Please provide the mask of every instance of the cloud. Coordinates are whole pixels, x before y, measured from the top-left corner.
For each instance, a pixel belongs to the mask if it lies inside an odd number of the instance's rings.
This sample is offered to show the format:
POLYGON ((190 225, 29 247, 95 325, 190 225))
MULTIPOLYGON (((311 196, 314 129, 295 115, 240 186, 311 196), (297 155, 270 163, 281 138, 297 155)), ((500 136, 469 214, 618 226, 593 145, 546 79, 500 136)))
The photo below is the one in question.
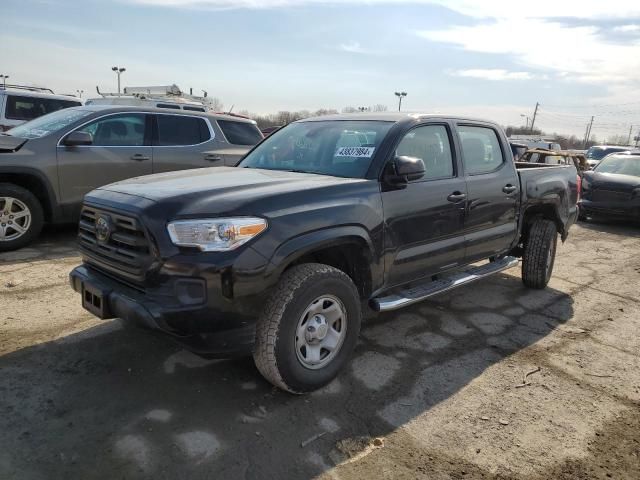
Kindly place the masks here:
POLYGON ((449 73, 454 76, 475 78, 493 81, 516 80, 527 80, 535 78, 531 73, 524 71, 510 71, 503 69, 466 69, 464 70, 456 70, 449 73))
POLYGON ((631 33, 640 32, 640 25, 636 24, 626 24, 628 25, 624 25, 613 27, 613 31, 617 32, 626 33, 631 33))
POLYGON ((256 9, 317 5, 353 5, 357 4, 376 5, 421 4, 439 5, 464 15, 479 18, 546 18, 557 17, 604 19, 626 19, 640 16, 640 5, 629 0, 584 0, 578 4, 576 2, 552 0, 537 0, 534 9, 528 2, 506 2, 502 0, 121 0, 132 3, 173 7, 256 9))
POLYGON ((342 51, 350 53, 359 54, 372 54, 377 53, 373 50, 362 47, 360 43, 355 41, 344 44, 341 44, 339 47, 342 51))
POLYGON ((620 43, 610 42, 600 34, 600 29, 595 26, 570 26, 551 20, 530 18, 515 22, 509 19, 495 19, 468 26, 453 26, 440 30, 432 30, 416 32, 420 37, 433 41, 455 45, 469 52, 507 55, 510 63, 514 62, 529 69, 554 72, 561 75, 565 81, 578 81, 605 86, 618 85, 637 86, 638 82, 637 72, 640 71, 640 57, 637 53, 640 46, 640 41, 620 43))

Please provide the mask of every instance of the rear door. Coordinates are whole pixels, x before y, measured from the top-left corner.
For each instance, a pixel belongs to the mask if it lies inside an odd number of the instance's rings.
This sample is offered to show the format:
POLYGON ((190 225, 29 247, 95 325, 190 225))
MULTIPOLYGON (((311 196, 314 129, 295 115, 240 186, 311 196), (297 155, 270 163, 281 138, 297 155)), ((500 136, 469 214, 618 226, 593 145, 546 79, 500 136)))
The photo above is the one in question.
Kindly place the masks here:
POLYGON ((224 160, 220 157, 209 155, 208 151, 216 148, 218 141, 216 133, 207 117, 193 115, 173 113, 161 114, 154 114, 153 157, 153 172, 156 173, 195 168, 200 168, 224 165, 224 160))
POLYGON ((467 189, 467 212, 464 225, 466 244, 466 261, 471 262, 505 252, 511 245, 517 234, 517 212, 520 184, 514 165, 506 154, 505 147, 496 129, 489 125, 458 124, 457 129, 461 150, 467 189))
POLYGON ((93 136, 93 145, 67 147, 58 142, 57 150, 58 170, 62 203, 79 207, 85 194, 98 187, 121 180, 152 173, 152 149, 150 145, 151 124, 149 116, 144 113, 126 113, 107 114, 73 130, 87 132, 93 136))
POLYGON ((422 158, 426 171, 424 177, 400 187, 383 185, 382 197, 387 236, 386 244, 394 248, 385 267, 388 285, 396 285, 433 275, 462 263, 465 257, 464 234, 464 223, 466 188, 465 180, 455 154, 450 127, 447 123, 418 125, 404 135, 395 150, 395 155, 422 158))

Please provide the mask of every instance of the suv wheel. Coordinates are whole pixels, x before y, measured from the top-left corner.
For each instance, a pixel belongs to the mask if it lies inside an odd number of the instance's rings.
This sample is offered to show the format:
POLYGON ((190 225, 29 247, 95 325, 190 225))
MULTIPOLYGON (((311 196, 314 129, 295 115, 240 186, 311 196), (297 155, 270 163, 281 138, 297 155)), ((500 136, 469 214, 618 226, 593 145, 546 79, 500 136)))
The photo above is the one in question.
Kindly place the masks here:
POLYGON ((557 228, 553 221, 546 219, 537 219, 532 223, 530 227, 527 241, 524 247, 524 251, 522 265, 522 281, 528 287, 538 289, 542 289, 546 287, 550 279, 554 265, 557 243, 557 228))
POLYGON ((42 206, 34 195, 26 189, 12 184, 0 183, 0 251, 8 251, 17 249, 27 245, 33 241, 41 231, 44 221, 42 206))
POLYGON ((357 341, 361 320, 360 299, 356 288, 351 279, 343 272, 333 267, 321 264, 301 264, 286 271, 267 303, 258 321, 254 357, 257 368, 266 379, 279 388, 294 393, 304 393, 318 389, 333 380, 348 360, 357 341))

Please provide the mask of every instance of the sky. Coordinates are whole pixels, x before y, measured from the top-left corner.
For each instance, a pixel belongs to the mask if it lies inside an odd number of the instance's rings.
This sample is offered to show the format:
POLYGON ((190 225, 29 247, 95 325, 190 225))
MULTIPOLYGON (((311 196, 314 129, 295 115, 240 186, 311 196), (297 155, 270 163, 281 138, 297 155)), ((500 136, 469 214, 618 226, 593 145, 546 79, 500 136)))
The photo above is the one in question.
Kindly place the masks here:
POLYGON ((407 91, 402 110, 469 115, 495 120, 505 125, 523 125, 538 101, 540 106, 535 124, 545 131, 583 136, 588 120, 595 115, 592 133, 599 138, 640 131, 640 3, 629 0, 538 0, 534 2, 491 0, 2 0, 0 23, 0 74, 10 75, 10 82, 50 87, 57 93, 73 93, 83 89, 83 98, 96 97, 96 84, 103 91, 117 90, 113 65, 127 68, 122 75, 123 86, 176 84, 199 95, 203 89, 223 102, 226 108, 262 113, 289 110, 354 107, 382 104, 397 109, 396 91, 407 91))

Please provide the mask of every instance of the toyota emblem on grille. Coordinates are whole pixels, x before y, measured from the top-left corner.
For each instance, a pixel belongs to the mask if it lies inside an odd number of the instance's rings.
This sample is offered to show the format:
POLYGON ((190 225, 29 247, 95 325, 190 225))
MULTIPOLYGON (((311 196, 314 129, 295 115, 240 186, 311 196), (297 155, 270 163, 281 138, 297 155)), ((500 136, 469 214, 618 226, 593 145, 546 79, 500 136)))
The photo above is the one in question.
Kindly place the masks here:
POLYGON ((112 232, 112 226, 110 217, 106 216, 99 216, 96 221, 95 226, 96 237, 98 241, 103 242, 107 242, 112 232))

